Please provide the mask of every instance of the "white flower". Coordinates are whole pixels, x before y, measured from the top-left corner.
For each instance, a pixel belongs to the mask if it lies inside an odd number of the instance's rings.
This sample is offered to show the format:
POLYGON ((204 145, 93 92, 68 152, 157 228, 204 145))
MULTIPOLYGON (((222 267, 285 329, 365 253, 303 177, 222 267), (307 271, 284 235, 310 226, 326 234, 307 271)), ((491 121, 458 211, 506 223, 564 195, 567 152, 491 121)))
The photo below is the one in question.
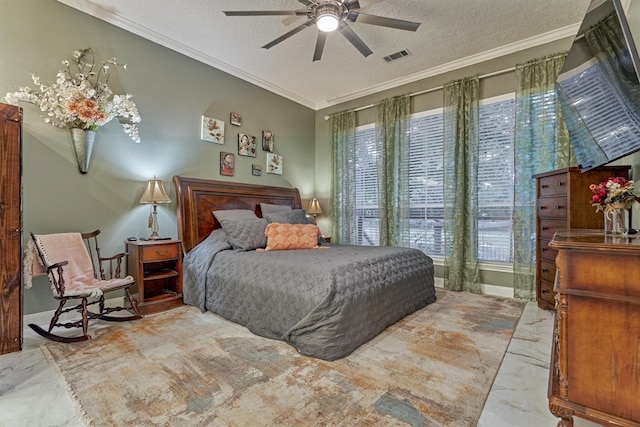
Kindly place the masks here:
POLYGON ((83 57, 91 52, 91 48, 73 51, 73 60, 77 72, 72 73, 69 60, 61 61, 66 68, 56 73, 56 82, 48 86, 40 83, 40 77, 31 74, 32 80, 39 88, 35 90, 28 87, 20 87, 18 92, 7 93, 2 99, 11 104, 26 102, 34 104, 47 114, 45 122, 61 128, 79 128, 87 130, 94 130, 117 118, 126 134, 136 142, 140 142, 137 125, 141 120, 137 107, 131 99, 132 94, 120 95, 114 95, 107 83, 109 77, 110 65, 126 67, 117 63, 115 56, 103 62, 101 67, 97 68, 98 72, 92 71, 96 68, 93 59, 90 63, 82 61, 83 57))

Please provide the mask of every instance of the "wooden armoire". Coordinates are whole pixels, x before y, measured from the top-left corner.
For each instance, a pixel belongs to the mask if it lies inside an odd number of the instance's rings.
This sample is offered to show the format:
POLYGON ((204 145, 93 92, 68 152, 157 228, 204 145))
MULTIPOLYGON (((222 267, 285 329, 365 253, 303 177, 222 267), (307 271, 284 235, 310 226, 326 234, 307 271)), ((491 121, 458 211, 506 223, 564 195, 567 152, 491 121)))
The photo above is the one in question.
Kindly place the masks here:
POLYGON ((22 302, 22 245, 21 241, 22 229, 22 190, 21 186, 22 166, 22 109, 16 106, 0 103, 0 354, 22 350, 22 317, 23 313, 22 302))

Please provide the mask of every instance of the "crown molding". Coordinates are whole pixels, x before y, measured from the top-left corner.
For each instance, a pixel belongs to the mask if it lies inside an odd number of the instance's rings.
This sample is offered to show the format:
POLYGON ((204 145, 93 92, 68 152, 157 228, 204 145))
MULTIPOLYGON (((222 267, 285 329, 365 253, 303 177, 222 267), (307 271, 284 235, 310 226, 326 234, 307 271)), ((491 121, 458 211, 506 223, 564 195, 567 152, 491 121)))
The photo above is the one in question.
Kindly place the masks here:
POLYGON ((449 72, 486 61, 494 59, 523 50, 569 37, 575 37, 575 36, 581 24, 568 26, 497 48, 467 57, 425 70, 397 79, 389 81, 381 85, 377 85, 336 98, 327 101, 325 105, 320 106, 316 109, 332 106, 394 88, 420 80, 449 72))
POLYGON ((115 14, 109 11, 97 6, 83 0, 56 0, 59 2, 80 11, 160 45, 175 51, 193 59, 215 68, 276 94, 309 108, 315 110, 316 106, 314 102, 305 98, 301 97, 278 86, 272 84, 242 70, 230 65, 170 38, 115 14))
POLYGON ((567 37, 574 37, 580 26, 579 24, 568 26, 507 45, 464 58, 377 85, 353 92, 349 94, 317 103, 261 79, 251 74, 230 65, 179 42, 124 18, 84 0, 56 0, 59 2, 165 47, 236 77, 316 111, 328 107, 421 80, 510 54, 567 37))

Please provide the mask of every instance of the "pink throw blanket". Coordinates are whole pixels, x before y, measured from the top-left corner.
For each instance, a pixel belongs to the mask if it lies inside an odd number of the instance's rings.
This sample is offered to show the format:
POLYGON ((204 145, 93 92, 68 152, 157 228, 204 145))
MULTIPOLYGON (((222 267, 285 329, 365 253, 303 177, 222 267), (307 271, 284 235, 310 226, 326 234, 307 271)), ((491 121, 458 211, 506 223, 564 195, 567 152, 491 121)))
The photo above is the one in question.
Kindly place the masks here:
MULTIPOLYGON (((35 245, 32 244, 28 250, 32 252, 31 270, 29 276, 35 276, 46 274, 46 267, 42 265, 35 246, 40 250, 44 257, 45 263, 49 266, 65 260, 69 263, 63 267, 63 275, 65 282, 64 296, 81 296, 98 297, 102 295, 103 291, 119 287, 134 280, 130 275, 123 279, 118 278, 105 281, 95 278, 92 262, 80 233, 57 233, 59 234, 35 235, 35 245)), ((25 287, 30 287, 30 278, 25 273, 25 287)), ((54 296, 60 297, 59 293, 52 282, 52 289, 54 296)))

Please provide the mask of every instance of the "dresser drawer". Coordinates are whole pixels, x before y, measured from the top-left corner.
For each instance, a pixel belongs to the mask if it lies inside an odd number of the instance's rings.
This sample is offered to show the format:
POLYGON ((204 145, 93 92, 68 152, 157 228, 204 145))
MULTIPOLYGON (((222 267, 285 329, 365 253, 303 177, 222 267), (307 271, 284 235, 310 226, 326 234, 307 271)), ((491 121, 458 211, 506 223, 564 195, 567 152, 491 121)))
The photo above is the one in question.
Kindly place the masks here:
POLYGON ((555 306, 555 300, 554 283, 544 280, 539 280, 539 293, 538 297, 546 302, 552 306, 555 306))
POLYGON ((172 259, 176 259, 178 256, 179 247, 175 244, 160 245, 156 244, 156 245, 144 247, 142 248, 143 254, 143 258, 144 262, 162 261, 172 259))
POLYGON ((551 239, 554 235, 557 230, 562 229, 567 229, 567 219, 540 219, 539 224, 538 237, 540 238, 551 239))
POLYGON ((550 239, 539 239, 540 243, 540 259, 543 260, 547 260, 553 262, 554 262, 558 251, 548 246, 550 239))
POLYGON ((542 218, 543 217, 558 218, 567 218, 567 196, 560 196, 558 197, 547 197, 538 199, 537 204, 538 216, 542 218))
POLYGON ((555 273, 556 271, 555 262, 545 260, 541 260, 540 265, 540 278, 549 282, 555 282, 555 273))
POLYGON ((538 185, 539 185, 538 192, 539 196, 545 196, 562 195, 567 193, 568 189, 568 174, 557 174, 559 175, 554 175, 540 178, 538 185))

